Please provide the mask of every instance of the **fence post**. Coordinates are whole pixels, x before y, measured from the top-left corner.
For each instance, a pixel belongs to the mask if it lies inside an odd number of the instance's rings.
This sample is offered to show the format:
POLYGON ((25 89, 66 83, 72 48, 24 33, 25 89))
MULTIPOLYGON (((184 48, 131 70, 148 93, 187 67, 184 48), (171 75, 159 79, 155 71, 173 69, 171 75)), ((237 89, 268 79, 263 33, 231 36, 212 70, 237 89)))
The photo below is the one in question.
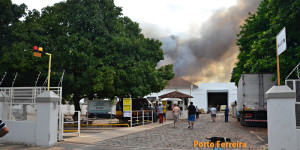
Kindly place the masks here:
POLYGON ((297 146, 296 123, 295 109, 296 99, 295 100, 296 95, 295 92, 285 85, 279 86, 274 86, 266 92, 265 97, 267 99, 267 103, 268 133, 268 149, 288 149, 286 150, 293 149, 300 149, 297 146))
POLYGON ((154 110, 152 110, 152 124, 153 122, 153 116, 154 110))
POLYGON ((136 120, 137 124, 139 124, 139 119, 138 115, 139 111, 137 111, 137 122, 136 120))
POLYGON ((40 146, 48 146, 57 142, 57 136, 58 116, 58 107, 56 106, 60 100, 60 97, 53 92, 51 91, 46 91, 37 96, 36 100, 37 104, 37 115, 36 136, 36 144, 40 146))
POLYGON ((63 139, 64 131, 64 113, 65 112, 61 111, 61 122, 62 120, 61 129, 60 133, 61 131, 61 140, 65 140, 63 139))
POLYGON ((144 109, 142 112, 142 116, 143 124, 144 126, 144 109))
POLYGON ((133 119, 132 116, 133 112, 131 112, 131 116, 130 127, 132 127, 132 123, 133 119))
MULTIPOLYGON (((80 115, 80 111, 77 111, 78 112, 78 136, 80 136, 80 122, 81 124, 80 115)), ((76 112, 76 111, 75 111, 75 112, 76 112)))

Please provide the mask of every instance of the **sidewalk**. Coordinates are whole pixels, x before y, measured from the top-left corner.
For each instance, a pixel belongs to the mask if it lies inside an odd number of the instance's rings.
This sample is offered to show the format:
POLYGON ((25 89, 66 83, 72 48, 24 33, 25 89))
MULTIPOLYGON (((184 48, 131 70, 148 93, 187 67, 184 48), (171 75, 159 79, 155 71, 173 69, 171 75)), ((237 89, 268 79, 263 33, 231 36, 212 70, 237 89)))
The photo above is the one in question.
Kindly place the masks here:
POLYGON ((134 133, 151 129, 169 124, 174 122, 172 120, 168 120, 162 124, 156 123, 154 123, 132 127, 116 128, 93 128, 91 129, 95 131, 93 132, 84 132, 85 130, 89 130, 88 128, 86 129, 82 129, 83 133, 82 132, 80 137, 76 136, 67 138, 63 141, 57 142, 56 144, 46 147, 40 147, 32 145, 26 145, 18 143, 11 143, 1 142, 0 145, 0 149, 10 150, 19 149, 25 150, 38 149, 56 150, 71 149, 78 149, 78 147, 84 147, 84 145, 88 146, 89 145, 94 145, 98 142, 115 138, 128 135, 134 133))
POLYGON ((125 128, 118 128, 114 130, 106 130, 100 133, 92 134, 83 134, 83 135, 79 137, 75 137, 69 138, 64 141, 60 142, 63 143, 74 143, 91 145, 96 143, 102 141, 118 137, 123 136, 134 133, 158 127, 172 123, 174 122, 170 120, 168 120, 162 124, 157 123, 142 125, 137 126, 133 127, 125 128))

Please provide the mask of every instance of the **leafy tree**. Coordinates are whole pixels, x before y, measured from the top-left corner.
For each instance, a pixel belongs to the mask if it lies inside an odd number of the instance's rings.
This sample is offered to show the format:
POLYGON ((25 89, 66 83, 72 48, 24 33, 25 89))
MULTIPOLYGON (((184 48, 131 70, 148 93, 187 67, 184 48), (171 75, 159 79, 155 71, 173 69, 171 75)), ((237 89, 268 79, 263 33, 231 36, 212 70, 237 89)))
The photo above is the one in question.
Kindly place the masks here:
POLYGON ((33 58, 31 49, 33 45, 42 46, 44 50, 52 54, 52 70, 51 83, 57 83, 63 69, 65 72, 63 87, 63 94, 64 98, 71 97, 74 102, 75 110, 80 110, 79 104, 79 100, 84 97, 114 98, 114 96, 123 97, 130 95, 136 97, 147 95, 153 92, 157 92, 161 90, 167 85, 167 81, 174 77, 173 66, 169 65, 160 68, 156 68, 158 62, 163 59, 163 52, 161 48, 161 42, 153 39, 145 38, 140 29, 138 23, 134 22, 127 17, 121 14, 122 9, 115 6, 112 0, 70 0, 55 4, 54 6, 43 8, 41 14, 37 10, 29 11, 24 21, 17 25, 12 32, 17 40, 12 41, 11 51, 6 51, 0 62, 1 66, 7 65, 5 69, 11 71, 12 63, 16 70, 23 68, 22 74, 28 75, 40 71, 47 72, 48 64, 48 57, 33 58), (15 64, 8 57, 19 59, 15 64), (17 48, 12 50, 14 44, 17 48))
POLYGON ((238 56, 238 61, 235 68, 233 70, 231 81, 237 83, 242 73, 263 73, 268 72, 276 74, 277 70, 276 62, 276 42, 275 38, 282 28, 286 26, 287 42, 288 47, 286 51, 280 55, 280 64, 281 82, 283 82, 285 78, 295 66, 299 63, 300 51, 300 45, 299 47, 300 39, 300 29, 298 25, 300 21, 300 0, 263 0, 260 4, 259 8, 255 14, 249 14, 249 17, 245 20, 245 24, 241 26, 241 30, 238 36, 237 44, 239 47, 240 52, 238 56))

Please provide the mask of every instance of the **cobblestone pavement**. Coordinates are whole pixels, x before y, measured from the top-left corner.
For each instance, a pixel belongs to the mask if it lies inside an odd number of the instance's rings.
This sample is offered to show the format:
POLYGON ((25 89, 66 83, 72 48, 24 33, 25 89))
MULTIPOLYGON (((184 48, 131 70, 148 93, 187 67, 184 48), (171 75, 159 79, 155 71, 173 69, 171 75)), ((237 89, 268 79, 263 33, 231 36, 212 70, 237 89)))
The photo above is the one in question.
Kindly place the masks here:
MULTIPOLYGON (((180 121, 178 127, 174 129, 173 124, 171 124, 149 130, 132 134, 126 136, 108 140, 97 143, 97 145, 102 146, 115 146, 115 148, 121 147, 130 149, 131 148, 137 149, 141 148, 146 149, 162 149, 195 149, 193 144, 194 140, 201 142, 207 142, 206 137, 225 137, 230 138, 233 143, 237 141, 247 143, 247 149, 267 149, 267 128, 247 127, 243 127, 237 122, 235 118, 229 118, 229 123, 224 123, 224 115, 217 115, 217 122, 213 123, 210 119, 210 115, 206 114, 207 115, 200 115, 200 119, 195 122, 194 129, 188 129, 187 127, 188 125, 186 121, 180 121)), ((227 149, 233 149, 232 147, 227 149)))
POLYGON ((230 138, 232 142, 242 142, 247 144, 247 148, 222 148, 222 150, 229 149, 256 150, 260 150, 267 149, 267 128, 249 127, 243 127, 237 122, 235 118, 229 118, 229 123, 224 123, 224 115, 217 115, 217 122, 213 123, 210 119, 210 114, 203 114, 205 115, 200 115, 200 119, 196 121, 193 129, 188 129, 187 126, 188 126, 187 121, 183 120, 179 121, 177 128, 173 128, 173 124, 170 124, 139 132, 134 133, 119 137, 95 143, 94 145, 88 145, 69 143, 64 143, 64 142, 56 144, 50 147, 35 147, 12 145, 14 147, 10 147, 10 145, 2 144, 0 142, 0 149, 27 149, 44 149, 53 150, 72 149, 76 150, 81 149, 105 149, 109 150, 114 149, 126 150, 137 149, 208 149, 210 150, 214 148, 204 148, 194 147, 194 141, 203 142, 207 142, 206 137, 225 137, 230 138))

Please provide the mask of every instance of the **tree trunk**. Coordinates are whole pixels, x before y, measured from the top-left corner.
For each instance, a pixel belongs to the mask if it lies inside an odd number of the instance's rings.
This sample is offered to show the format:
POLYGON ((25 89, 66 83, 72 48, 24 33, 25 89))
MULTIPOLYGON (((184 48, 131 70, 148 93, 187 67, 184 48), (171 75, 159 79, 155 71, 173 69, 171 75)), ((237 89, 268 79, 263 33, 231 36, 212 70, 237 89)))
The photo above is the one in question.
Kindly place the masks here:
MULTIPOLYGON (((73 98, 75 111, 76 111, 81 111, 80 104, 79 105, 80 98, 79 94, 75 93, 74 94, 73 98)), ((79 113, 75 112, 73 116, 73 120, 76 121, 78 121, 78 114, 79 113)))

